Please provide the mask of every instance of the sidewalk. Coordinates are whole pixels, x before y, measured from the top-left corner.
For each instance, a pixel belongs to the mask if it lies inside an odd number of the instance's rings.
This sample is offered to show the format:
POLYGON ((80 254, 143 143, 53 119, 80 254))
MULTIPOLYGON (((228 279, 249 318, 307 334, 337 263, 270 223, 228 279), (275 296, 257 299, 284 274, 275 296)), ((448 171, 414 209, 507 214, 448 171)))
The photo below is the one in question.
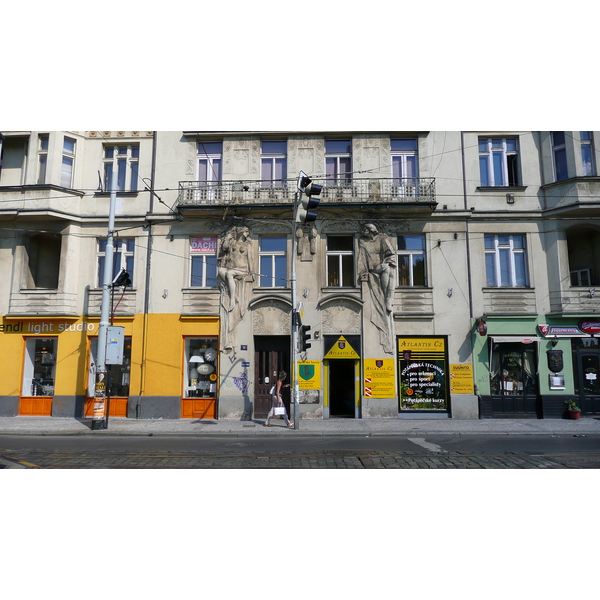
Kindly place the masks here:
POLYGON ((584 417, 578 420, 556 419, 489 419, 472 421, 445 419, 301 419, 297 430, 285 427, 283 420, 273 419, 271 428, 263 427, 264 420, 242 421, 231 420, 155 419, 142 419, 110 418, 107 430, 91 430, 92 419, 40 417, 0 417, 0 435, 42 435, 135 436, 220 436, 241 437, 262 435, 281 436, 315 435, 320 436, 349 435, 360 436, 393 435, 412 436, 435 435, 451 435, 455 436, 488 434, 493 435, 600 435, 600 418, 584 417))

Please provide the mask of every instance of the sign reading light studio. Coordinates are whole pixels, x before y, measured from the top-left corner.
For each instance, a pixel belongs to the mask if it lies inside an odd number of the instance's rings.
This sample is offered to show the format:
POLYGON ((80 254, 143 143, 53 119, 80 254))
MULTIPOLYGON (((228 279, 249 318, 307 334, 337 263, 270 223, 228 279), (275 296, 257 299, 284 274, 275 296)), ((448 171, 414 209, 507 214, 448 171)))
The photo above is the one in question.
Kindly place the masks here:
POLYGON ((402 338, 398 337, 399 388, 399 407, 401 411, 431 411, 448 410, 448 395, 446 341, 445 337, 420 337, 402 338))
POLYGON ((36 335, 52 333, 73 332, 82 332, 86 331, 91 332, 95 330, 96 324, 84 321, 79 323, 57 322, 38 322, 16 321, 18 322, 4 323, 0 324, 0 333, 16 333, 36 335))

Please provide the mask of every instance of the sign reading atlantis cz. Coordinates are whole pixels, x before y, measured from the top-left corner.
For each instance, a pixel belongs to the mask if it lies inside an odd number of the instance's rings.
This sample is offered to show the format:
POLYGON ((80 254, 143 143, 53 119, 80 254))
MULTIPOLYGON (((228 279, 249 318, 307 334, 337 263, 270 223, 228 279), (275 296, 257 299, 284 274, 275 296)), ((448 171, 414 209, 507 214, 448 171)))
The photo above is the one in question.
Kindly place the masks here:
POLYGON ((94 331, 96 327, 96 323, 91 323, 84 321, 80 323, 56 322, 43 322, 20 321, 16 322, 5 322, 0 325, 0 333, 15 333, 39 335, 45 333, 52 333, 94 331))

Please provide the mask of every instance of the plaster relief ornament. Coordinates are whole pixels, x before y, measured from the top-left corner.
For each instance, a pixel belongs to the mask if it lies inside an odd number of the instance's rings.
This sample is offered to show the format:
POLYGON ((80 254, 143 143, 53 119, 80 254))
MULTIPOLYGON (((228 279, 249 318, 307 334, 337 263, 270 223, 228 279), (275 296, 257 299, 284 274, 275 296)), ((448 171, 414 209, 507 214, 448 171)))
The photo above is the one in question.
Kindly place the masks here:
POLYGON ((396 280, 397 264, 394 249, 388 236, 379 232, 376 226, 370 222, 364 225, 362 235, 359 242, 358 272, 362 281, 366 282, 369 290, 370 300, 370 320, 380 332, 380 343, 386 353, 393 353, 394 344, 393 339, 392 305, 396 280))
POLYGON ((250 255, 251 250, 250 231, 246 226, 232 227, 225 236, 220 247, 218 259, 217 280, 221 295, 221 302, 223 317, 224 349, 230 352, 235 345, 235 329, 247 311, 248 304, 251 294, 254 278, 251 272, 252 261, 250 255))

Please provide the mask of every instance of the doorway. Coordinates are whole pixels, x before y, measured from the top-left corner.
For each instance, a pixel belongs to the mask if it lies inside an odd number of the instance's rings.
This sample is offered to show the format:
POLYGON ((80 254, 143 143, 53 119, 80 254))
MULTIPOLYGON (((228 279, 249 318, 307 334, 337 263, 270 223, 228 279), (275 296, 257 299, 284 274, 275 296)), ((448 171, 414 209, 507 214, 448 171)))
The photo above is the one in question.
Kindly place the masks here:
MULTIPOLYGON (((276 383, 279 371, 285 371, 288 376, 283 384, 291 384, 290 359, 290 336, 255 336, 254 385, 254 418, 262 419, 267 417, 272 405, 271 387, 276 383)), ((291 419, 290 404, 290 387, 282 388, 282 400, 291 419)))
POLYGON ((600 414, 600 349, 597 348, 598 340, 586 340, 574 340, 575 349, 573 356, 575 380, 575 393, 578 398, 579 404, 583 415, 591 415, 600 414))
POLYGON ((339 418, 356 418, 357 397, 356 382, 356 367, 357 361, 349 359, 328 360, 328 387, 329 413, 330 417, 339 418))

